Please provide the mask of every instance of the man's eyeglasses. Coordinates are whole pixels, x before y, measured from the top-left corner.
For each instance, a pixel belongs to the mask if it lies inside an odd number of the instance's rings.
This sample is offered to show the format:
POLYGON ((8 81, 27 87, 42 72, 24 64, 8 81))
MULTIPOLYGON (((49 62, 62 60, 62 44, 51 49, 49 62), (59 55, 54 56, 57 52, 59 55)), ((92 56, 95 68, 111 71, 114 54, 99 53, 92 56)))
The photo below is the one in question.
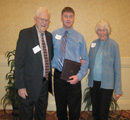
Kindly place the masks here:
POLYGON ((45 19, 37 17, 40 21, 41 22, 49 22, 49 19, 45 19))

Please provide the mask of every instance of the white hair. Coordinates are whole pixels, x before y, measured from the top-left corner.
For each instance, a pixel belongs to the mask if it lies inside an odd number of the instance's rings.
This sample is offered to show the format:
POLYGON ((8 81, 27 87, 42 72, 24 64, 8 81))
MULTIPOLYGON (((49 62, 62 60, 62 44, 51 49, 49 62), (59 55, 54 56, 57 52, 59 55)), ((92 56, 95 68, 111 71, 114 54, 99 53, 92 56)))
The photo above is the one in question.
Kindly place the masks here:
POLYGON ((50 14, 47 8, 45 7, 39 7, 36 11, 36 12, 35 16, 38 17, 39 17, 42 12, 47 12, 50 18, 50 14))
POLYGON ((110 24, 105 20, 100 20, 97 24, 95 30, 96 34, 98 31, 99 26, 101 26, 107 29, 107 31, 108 35, 109 35, 111 31, 110 24))

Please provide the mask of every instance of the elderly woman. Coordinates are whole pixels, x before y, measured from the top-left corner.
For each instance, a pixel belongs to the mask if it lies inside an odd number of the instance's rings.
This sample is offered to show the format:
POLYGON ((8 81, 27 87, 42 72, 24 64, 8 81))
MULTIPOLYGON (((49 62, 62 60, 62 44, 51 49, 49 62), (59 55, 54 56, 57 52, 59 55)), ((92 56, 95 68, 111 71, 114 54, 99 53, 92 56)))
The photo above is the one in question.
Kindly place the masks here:
POLYGON ((94 119, 95 120, 108 120, 108 116, 111 98, 113 94, 113 90, 114 92, 114 96, 116 101, 117 100, 121 94, 121 75, 120 66, 121 68, 120 61, 120 56, 118 44, 113 40, 110 37, 109 39, 110 29, 109 23, 103 20, 101 20, 96 26, 96 32, 99 38, 93 42, 92 43, 90 47, 89 54, 89 69, 90 69, 88 85, 89 85, 91 93, 92 107, 92 112, 94 119))

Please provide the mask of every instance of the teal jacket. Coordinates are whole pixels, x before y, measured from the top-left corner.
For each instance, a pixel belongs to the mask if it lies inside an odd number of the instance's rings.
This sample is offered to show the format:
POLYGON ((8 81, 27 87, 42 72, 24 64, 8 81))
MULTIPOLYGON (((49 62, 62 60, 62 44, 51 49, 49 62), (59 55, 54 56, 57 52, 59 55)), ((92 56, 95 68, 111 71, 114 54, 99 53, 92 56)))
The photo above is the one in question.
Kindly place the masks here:
MULTIPOLYGON (((115 94, 121 94, 121 71, 120 56, 118 44, 115 41, 108 37, 105 41, 105 44, 103 50, 103 55, 102 76, 101 88, 108 89, 114 89, 115 94)), ((91 44, 89 52, 89 67, 90 71, 89 74, 89 78, 88 85, 91 87, 93 87, 93 71, 95 60, 96 55, 100 44, 100 39, 95 40, 92 44, 91 44)))

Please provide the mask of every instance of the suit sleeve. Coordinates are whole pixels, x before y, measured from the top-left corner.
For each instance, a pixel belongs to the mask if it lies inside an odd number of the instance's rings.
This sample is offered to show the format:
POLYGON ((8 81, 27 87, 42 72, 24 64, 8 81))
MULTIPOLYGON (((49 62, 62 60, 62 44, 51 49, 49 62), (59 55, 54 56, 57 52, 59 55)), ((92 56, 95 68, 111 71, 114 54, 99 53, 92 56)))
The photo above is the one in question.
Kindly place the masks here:
POLYGON ((25 88, 24 81, 24 66, 25 62, 24 64, 26 53, 26 45, 27 47, 26 43, 26 39, 23 31, 20 31, 19 37, 17 43, 16 49, 15 60, 15 86, 17 89, 24 88, 25 88))

